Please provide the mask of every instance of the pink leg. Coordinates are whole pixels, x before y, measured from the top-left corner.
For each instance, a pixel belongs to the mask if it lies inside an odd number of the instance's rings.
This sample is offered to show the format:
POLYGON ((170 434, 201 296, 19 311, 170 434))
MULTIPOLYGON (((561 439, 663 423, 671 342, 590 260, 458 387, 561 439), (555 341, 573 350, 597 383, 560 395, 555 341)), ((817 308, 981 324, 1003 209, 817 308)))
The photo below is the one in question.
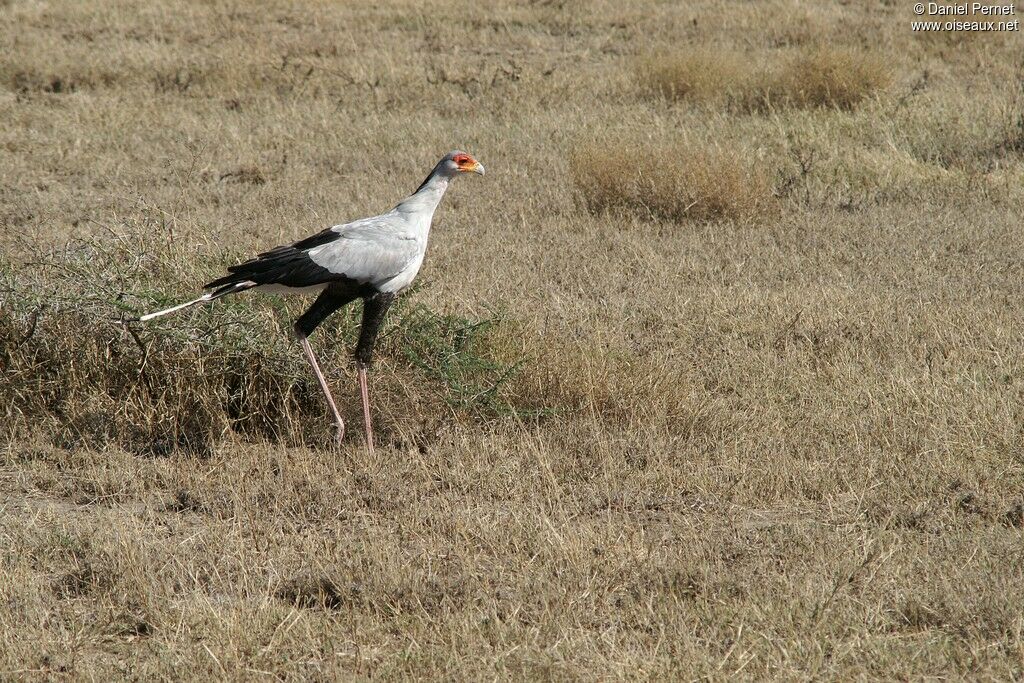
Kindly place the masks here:
POLYGON ((299 340, 307 359, 311 366, 326 398, 328 404, 333 415, 337 426, 336 442, 339 446, 344 438, 345 430, 345 424, 337 408, 328 386, 325 378, 316 360, 310 345, 306 337, 299 333, 299 340))
POLYGON ((362 404, 367 447, 372 456, 374 452, 374 441, 370 409, 368 384, 367 369, 361 366, 358 369, 358 375, 362 404))

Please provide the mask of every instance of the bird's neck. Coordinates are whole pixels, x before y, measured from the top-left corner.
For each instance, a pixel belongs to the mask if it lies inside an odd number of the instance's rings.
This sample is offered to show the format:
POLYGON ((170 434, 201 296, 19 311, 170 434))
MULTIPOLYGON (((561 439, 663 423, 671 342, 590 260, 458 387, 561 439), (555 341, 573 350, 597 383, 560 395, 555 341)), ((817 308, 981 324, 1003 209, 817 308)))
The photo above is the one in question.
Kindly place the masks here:
POLYGON ((414 193, 401 202, 394 210, 405 213, 414 213, 425 212, 432 214, 440 202, 449 184, 450 178, 435 167, 435 168, 414 193))

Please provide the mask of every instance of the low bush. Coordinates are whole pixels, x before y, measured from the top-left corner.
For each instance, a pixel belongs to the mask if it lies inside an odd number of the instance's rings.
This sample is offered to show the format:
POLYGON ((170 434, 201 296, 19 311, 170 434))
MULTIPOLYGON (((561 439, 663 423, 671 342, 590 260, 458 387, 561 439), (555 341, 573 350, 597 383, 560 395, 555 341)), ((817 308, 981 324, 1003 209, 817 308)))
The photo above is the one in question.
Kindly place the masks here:
POLYGON ((746 155, 717 149, 697 148, 682 144, 649 145, 620 143, 582 145, 571 158, 572 179, 586 206, 592 212, 620 209, 677 221, 688 220, 708 221, 724 219, 750 220, 771 211, 774 205, 770 175, 761 167, 749 161, 746 155))

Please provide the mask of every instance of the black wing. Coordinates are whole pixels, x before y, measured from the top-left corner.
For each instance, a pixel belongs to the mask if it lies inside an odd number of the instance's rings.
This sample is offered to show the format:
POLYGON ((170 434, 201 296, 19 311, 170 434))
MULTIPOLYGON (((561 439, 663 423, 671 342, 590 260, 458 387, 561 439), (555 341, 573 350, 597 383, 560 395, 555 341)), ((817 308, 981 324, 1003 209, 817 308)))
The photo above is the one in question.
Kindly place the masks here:
POLYGON ((338 275, 316 264, 308 255, 308 250, 340 239, 339 233, 330 228, 289 245, 279 246, 243 263, 228 267, 229 274, 208 283, 203 287, 208 289, 248 281, 261 285, 275 284, 294 288, 313 286, 339 280, 338 275))

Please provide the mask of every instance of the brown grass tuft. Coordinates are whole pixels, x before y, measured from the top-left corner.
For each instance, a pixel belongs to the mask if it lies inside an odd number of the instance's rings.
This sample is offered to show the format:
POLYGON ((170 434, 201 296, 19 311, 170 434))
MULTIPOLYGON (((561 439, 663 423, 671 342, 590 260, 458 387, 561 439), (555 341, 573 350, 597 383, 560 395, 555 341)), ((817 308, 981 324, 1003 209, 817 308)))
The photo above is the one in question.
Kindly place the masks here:
POLYGON ((265 172, 258 165, 250 164, 241 166, 234 170, 223 173, 219 177, 221 181, 231 182, 254 185, 263 185, 268 181, 265 172))
POLYGON ((573 181, 588 209, 594 213, 614 209, 624 209, 646 216, 651 215, 677 221, 687 220, 708 221, 723 219, 750 220, 771 210, 773 201, 770 177, 764 169, 743 160, 745 155, 714 149, 693 148, 684 144, 669 145, 658 148, 640 148, 630 144, 608 145, 589 144, 577 150, 571 158, 571 173, 573 181))
POLYGON ((793 106, 805 108, 818 107, 832 107, 850 110, 864 99, 888 86, 892 78, 891 71, 881 56, 856 50, 820 47, 798 56, 791 61, 779 77, 774 88, 778 93, 781 100, 793 106))
POLYGON ((339 609, 344 607, 353 601, 348 593, 356 593, 358 589, 354 586, 349 589, 343 588, 330 578, 325 576, 313 576, 307 572, 284 583, 275 593, 276 597, 290 604, 300 607, 339 609))
POLYGON ((686 101, 722 107, 732 111, 755 111, 775 107, 816 108, 825 107, 851 109, 865 98, 887 86, 891 81, 891 72, 882 57, 857 50, 815 46, 790 58, 766 63, 749 55, 721 49, 702 48, 684 53, 662 53, 641 58, 636 67, 641 89, 651 95, 675 101, 686 101))
POLYGON ((724 105, 731 109, 748 110, 763 106, 766 94, 763 79, 759 79, 755 67, 748 58, 737 53, 707 48, 701 48, 694 51, 674 54, 665 52, 642 57, 637 64, 637 73, 642 89, 649 94, 675 101, 687 100, 704 104, 724 105))

